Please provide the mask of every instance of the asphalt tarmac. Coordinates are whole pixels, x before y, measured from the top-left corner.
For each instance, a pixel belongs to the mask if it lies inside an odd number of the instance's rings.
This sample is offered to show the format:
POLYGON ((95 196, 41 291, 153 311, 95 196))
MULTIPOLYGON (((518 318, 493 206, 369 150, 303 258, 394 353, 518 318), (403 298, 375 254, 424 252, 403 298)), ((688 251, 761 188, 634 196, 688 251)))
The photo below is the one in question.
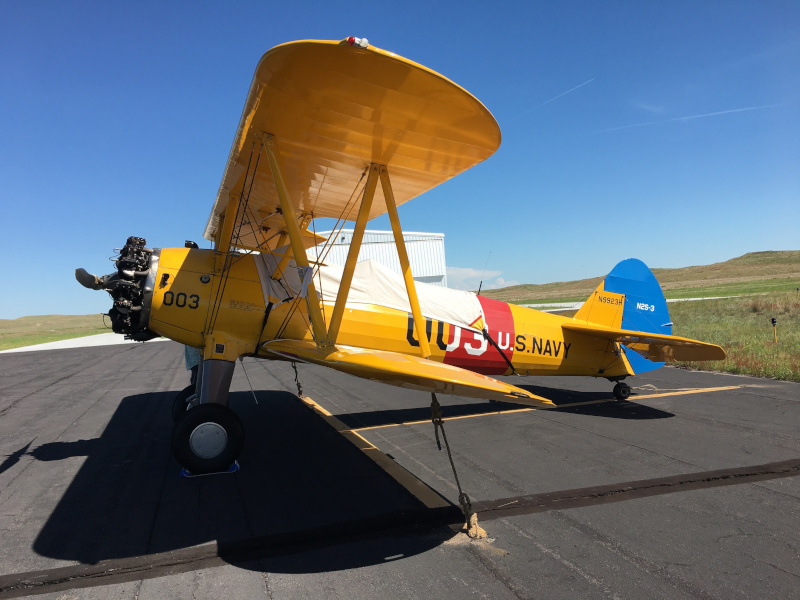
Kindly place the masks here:
POLYGON ((305 400, 300 400, 291 364, 247 359, 236 368, 230 400, 245 423, 247 438, 238 473, 184 479, 169 450, 171 397, 188 383, 181 345, 166 342, 0 355, 0 599, 34 594, 44 598, 497 598, 797 598, 800 591, 800 384, 666 368, 628 380, 634 389, 629 402, 614 402, 609 381, 586 378, 513 378, 513 382, 559 404, 551 411, 440 395, 446 432, 461 485, 470 498, 490 539, 475 542, 462 533, 457 488, 446 451, 437 448, 427 395, 370 382, 309 365, 297 366, 305 400))

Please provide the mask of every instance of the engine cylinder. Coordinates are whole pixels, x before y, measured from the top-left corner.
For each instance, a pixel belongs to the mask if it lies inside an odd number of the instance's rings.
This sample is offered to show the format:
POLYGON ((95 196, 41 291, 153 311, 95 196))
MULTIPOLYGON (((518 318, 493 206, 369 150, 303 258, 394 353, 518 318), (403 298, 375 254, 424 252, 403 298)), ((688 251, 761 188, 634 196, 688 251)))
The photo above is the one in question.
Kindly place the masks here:
POLYGON ((158 251, 146 247, 146 239, 130 236, 115 262, 117 273, 110 276, 104 286, 113 298, 113 305, 107 314, 110 318, 113 331, 120 334, 124 334, 126 338, 138 341, 146 341, 158 336, 147 328, 154 281, 158 265, 158 251))

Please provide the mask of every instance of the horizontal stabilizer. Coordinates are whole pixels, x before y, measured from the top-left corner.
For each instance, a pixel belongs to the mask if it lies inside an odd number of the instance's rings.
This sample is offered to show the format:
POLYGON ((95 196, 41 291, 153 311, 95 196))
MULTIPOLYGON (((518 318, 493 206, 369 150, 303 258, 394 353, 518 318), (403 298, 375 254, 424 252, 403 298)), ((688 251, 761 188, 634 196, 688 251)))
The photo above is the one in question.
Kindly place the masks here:
POLYGON ((614 328, 592 323, 569 322, 562 324, 562 329, 587 334, 621 343, 648 359, 656 362, 724 360, 726 356, 725 352, 720 346, 682 337, 669 335, 614 328))
POLYGON ((551 401, 495 379, 453 366, 399 353, 342 346, 320 349, 312 342, 277 340, 264 344, 262 351, 287 359, 313 363, 364 378, 405 388, 431 392, 500 401, 522 401, 526 404, 542 407, 555 407, 551 401))

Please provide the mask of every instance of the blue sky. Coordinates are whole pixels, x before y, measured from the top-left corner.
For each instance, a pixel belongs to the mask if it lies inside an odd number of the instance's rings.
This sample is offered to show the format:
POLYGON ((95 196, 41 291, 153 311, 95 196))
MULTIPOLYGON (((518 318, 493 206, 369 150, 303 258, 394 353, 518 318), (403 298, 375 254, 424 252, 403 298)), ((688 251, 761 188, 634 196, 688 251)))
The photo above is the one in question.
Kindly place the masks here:
MULTIPOLYGON (((341 39, 352 34, 435 69, 474 93, 495 115, 503 132, 503 145, 491 159, 399 209, 405 230, 444 232, 450 283, 475 288, 485 268, 487 286, 567 280, 605 274, 621 259, 636 256, 655 268, 714 263, 756 250, 800 249, 800 3, 795 1, 545 2, 108 2, 4 0, 0 5, 0 198, 3 227, 0 246, 5 262, 0 319, 39 314, 88 314, 108 310, 108 296, 83 289, 72 278, 76 266, 100 273, 112 270, 107 258, 131 235, 144 236, 153 247, 182 246, 185 239, 201 240, 256 63, 268 48, 294 39, 341 39)), ((388 222, 378 218, 371 228, 389 230, 388 222)))

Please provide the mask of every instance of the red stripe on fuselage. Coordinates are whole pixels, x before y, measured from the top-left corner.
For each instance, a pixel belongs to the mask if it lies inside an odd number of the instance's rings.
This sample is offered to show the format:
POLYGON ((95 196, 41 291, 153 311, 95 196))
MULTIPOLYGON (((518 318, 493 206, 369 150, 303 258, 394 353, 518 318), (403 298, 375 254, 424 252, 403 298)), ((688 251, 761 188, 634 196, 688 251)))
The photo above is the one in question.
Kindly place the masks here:
MULTIPOLYGON (((460 334, 460 340, 456 348, 446 353, 444 363, 467 369, 471 371, 486 375, 502 375, 508 370, 508 364, 498 350, 481 334, 461 329, 460 334)), ((498 345, 510 362, 513 357, 515 334, 514 323, 510 307, 506 303, 483 297, 478 296, 484 315, 484 320, 490 336, 498 345)), ((455 326, 451 326, 447 344, 452 345, 455 338, 455 326)))

